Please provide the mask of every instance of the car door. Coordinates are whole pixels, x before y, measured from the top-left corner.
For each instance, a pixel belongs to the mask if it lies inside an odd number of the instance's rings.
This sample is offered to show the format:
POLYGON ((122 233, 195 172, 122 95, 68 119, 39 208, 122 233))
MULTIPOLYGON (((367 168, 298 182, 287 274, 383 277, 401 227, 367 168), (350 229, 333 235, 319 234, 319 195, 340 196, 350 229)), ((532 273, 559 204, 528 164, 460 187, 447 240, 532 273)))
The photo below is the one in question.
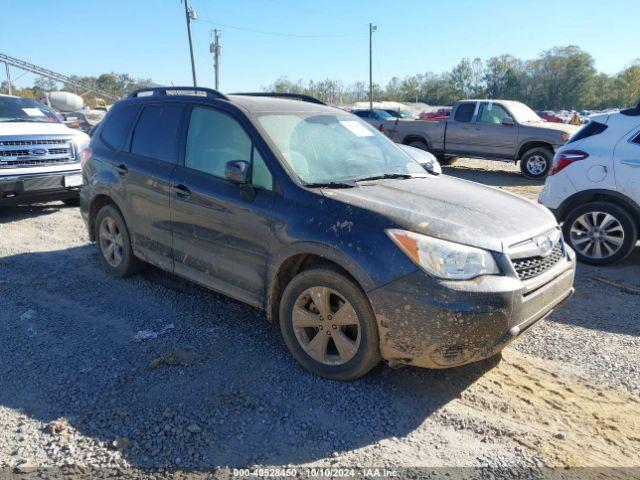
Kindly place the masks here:
POLYGON ((479 102, 478 112, 473 126, 474 130, 473 136, 474 140, 472 147, 471 152, 479 156, 487 157, 508 158, 514 158, 517 144, 518 134, 518 127, 514 120, 505 107, 499 104, 490 101, 488 102, 479 102), (503 124, 503 120, 509 122, 508 124, 503 124))
POLYGON ((632 133, 627 135, 620 140, 616 146, 614 152, 614 167, 616 184, 618 191, 633 200, 636 204, 640 205, 640 131, 636 130, 632 133))
POLYGON ((473 128, 472 121, 474 119, 477 102, 462 102, 457 107, 453 115, 453 121, 449 120, 446 127, 445 148, 445 153, 450 154, 466 154, 470 153, 473 143, 473 136, 475 132, 473 128))
POLYGON ((120 154, 115 169, 125 187, 127 214, 126 219, 135 252, 149 262, 169 271, 173 271, 173 259, 170 209, 171 177, 177 165, 179 156, 178 143, 185 109, 185 105, 174 103, 164 104, 145 104, 140 113, 134 128, 129 149, 120 154))
POLYGON ((272 176, 252 138, 248 131, 249 125, 246 119, 240 119, 230 112, 206 106, 193 106, 190 112, 184 151, 183 165, 178 166, 173 178, 171 203, 175 272, 192 280, 256 306, 262 306, 266 281, 266 273, 272 222, 271 217, 274 197, 272 176), (244 159, 252 164, 252 183, 244 188, 225 179, 226 162, 244 159))

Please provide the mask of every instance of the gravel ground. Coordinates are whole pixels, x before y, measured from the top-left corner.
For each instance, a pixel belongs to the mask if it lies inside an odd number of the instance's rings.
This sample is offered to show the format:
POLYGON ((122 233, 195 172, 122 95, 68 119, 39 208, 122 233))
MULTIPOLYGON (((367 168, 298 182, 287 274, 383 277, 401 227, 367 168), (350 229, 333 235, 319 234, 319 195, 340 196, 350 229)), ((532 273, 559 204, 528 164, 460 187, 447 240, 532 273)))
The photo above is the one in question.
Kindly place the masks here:
MULTIPOLYGON (((329 382, 306 373, 289 356, 278 333, 261 312, 153 268, 134 278, 114 279, 102 272, 94 245, 89 244, 78 209, 52 203, 41 206, 0 208, 0 470, 24 472, 39 468, 114 469, 122 474, 144 476, 147 469, 210 469, 218 467, 278 466, 445 467, 640 466, 640 364, 640 296, 594 280, 595 275, 640 287, 640 248, 623 264, 601 270, 579 265, 574 298, 507 348, 501 362, 485 362, 444 371, 405 368, 393 370, 383 364, 361 380, 350 383, 329 382), (162 333, 140 344, 133 339, 143 329, 162 333)), ((445 169, 445 173, 501 187, 534 199, 541 185, 521 178, 512 164, 465 160, 445 169)))

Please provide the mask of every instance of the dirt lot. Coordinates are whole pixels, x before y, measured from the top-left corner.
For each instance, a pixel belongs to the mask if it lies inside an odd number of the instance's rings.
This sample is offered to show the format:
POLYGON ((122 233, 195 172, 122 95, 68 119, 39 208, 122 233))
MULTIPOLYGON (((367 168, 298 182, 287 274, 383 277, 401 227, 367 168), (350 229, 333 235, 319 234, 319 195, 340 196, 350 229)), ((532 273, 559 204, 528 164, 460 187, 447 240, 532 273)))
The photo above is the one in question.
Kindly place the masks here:
MULTIPOLYGON (((604 269, 579 266, 574 298, 507 348, 500 363, 487 362, 445 371, 380 367, 353 384, 324 381, 303 371, 288 355, 276 329, 268 324, 261 312, 152 268, 135 278, 111 279, 101 270, 95 247, 89 243, 78 209, 53 204, 0 209, 0 471, 28 471, 39 467, 118 468, 141 474, 141 468, 181 468, 244 467, 254 465, 376 466, 383 467, 491 466, 495 467, 590 466, 640 467, 640 295, 604 282, 599 277, 640 289, 640 247, 624 264, 604 269), (141 330, 165 331, 155 338, 137 344, 133 337, 141 330)), ((493 185, 535 199, 541 184, 523 179, 513 165, 466 160, 444 170, 449 174, 493 185)))

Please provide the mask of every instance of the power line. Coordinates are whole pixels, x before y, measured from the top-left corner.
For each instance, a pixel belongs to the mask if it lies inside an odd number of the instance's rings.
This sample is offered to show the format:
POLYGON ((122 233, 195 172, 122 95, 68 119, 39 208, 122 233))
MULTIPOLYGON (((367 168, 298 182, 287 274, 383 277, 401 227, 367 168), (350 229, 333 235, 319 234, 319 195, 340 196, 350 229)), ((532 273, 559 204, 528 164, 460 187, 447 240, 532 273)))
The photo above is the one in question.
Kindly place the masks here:
POLYGON ((200 21, 206 23, 213 25, 232 29, 247 32, 265 35, 298 38, 340 38, 360 36, 364 36, 365 33, 328 34, 312 35, 305 35, 290 33, 267 31, 257 30, 216 22, 201 18, 199 18, 200 21))

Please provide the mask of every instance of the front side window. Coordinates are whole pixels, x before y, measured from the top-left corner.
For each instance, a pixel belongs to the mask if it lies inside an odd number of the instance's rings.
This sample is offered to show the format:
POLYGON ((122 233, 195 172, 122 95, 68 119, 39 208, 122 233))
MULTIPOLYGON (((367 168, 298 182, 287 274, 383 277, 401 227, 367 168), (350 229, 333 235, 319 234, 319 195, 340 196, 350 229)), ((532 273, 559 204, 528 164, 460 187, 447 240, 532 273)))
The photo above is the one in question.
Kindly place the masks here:
POLYGON ((265 113, 258 116, 258 122, 277 149, 281 156, 301 180, 306 183, 325 183, 352 180, 385 174, 424 174, 425 170, 384 135, 354 115, 344 114, 328 114, 313 112, 292 112, 288 113, 265 113))
POLYGON ((0 122, 19 122, 42 123, 59 123, 60 120, 54 111, 45 105, 32 99, 6 96, 0 96, 0 122))
POLYGON ((134 131, 131 147, 131 153, 172 163, 177 163, 177 148, 179 136, 179 130, 184 107, 180 105, 149 105, 144 107, 134 131))
POLYGON ((502 106, 490 102, 488 103, 482 103, 480 104, 477 122, 481 123, 494 124, 501 124, 504 118, 510 118, 510 116, 507 112, 502 106))
POLYGON ((457 122, 464 122, 466 123, 471 122, 475 109, 475 103, 462 103, 457 107, 456 112, 453 119, 457 122))
POLYGON ((252 163, 252 182, 254 186, 271 190, 273 181, 272 177, 262 157, 254 146, 252 140, 238 121, 226 113, 210 108, 195 107, 192 111, 188 131, 185 159, 185 166, 206 173, 222 178, 225 177, 226 162, 240 160, 252 163))

